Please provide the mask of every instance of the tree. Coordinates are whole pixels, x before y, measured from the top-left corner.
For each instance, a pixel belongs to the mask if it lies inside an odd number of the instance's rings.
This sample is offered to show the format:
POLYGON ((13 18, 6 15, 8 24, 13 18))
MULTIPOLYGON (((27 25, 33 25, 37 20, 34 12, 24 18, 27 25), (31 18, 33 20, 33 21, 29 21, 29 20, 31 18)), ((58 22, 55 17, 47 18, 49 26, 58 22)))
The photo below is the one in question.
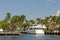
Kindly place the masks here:
POLYGON ((26 16, 25 15, 21 15, 20 18, 21 18, 21 22, 24 22, 26 20, 26 16))
POLYGON ((35 24, 35 21, 33 20, 29 20, 30 24, 30 25, 35 24))
POLYGON ((0 20, 0 28, 2 28, 3 24, 2 20, 1 22, 0 20))
POLYGON ((5 21, 8 22, 10 22, 11 16, 12 15, 8 12, 7 12, 5 17, 5 21))
POLYGON ((27 28, 31 27, 30 26, 30 23, 27 19, 25 23, 27 28))
POLYGON ((59 15, 56 19, 56 24, 60 24, 60 17, 59 15))
POLYGON ((20 15, 22 16, 16 15, 12 17, 11 21, 12 27, 13 25, 17 28, 23 28, 24 22, 26 18, 25 15, 20 15))
POLYGON ((2 28, 6 31, 8 31, 10 29, 9 24, 3 21, 0 21, 0 28, 2 28))
POLYGON ((41 24, 42 22, 41 18, 36 18, 36 20, 37 24, 41 24))
POLYGON ((12 23, 19 22, 21 21, 20 16, 16 15, 12 17, 11 21, 12 23))
MULTIPOLYGON (((20 23, 21 19, 20 16, 16 15, 12 17, 11 20, 11 25, 15 27, 16 29, 19 25, 20 27, 20 23)), ((13 29, 14 29, 14 28, 13 27, 13 29)))
POLYGON ((56 16, 52 16, 51 18, 53 18, 51 20, 55 22, 56 22, 56 16))

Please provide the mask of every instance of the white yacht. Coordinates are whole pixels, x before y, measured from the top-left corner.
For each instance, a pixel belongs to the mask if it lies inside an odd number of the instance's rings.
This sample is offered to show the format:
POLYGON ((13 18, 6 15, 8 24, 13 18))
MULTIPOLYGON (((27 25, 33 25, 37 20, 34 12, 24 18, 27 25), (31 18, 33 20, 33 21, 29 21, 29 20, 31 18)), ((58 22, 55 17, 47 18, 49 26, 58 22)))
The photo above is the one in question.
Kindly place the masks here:
POLYGON ((36 34, 44 34, 44 30, 42 29, 46 28, 45 25, 39 24, 41 25, 33 25, 28 28, 27 33, 36 34))

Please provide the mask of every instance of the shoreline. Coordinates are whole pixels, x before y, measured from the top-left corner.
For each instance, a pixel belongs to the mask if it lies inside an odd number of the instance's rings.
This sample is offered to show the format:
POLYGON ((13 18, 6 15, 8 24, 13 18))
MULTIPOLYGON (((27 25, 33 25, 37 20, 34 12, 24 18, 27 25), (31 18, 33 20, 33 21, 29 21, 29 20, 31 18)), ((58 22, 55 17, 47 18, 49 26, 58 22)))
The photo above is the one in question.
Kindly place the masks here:
POLYGON ((18 32, 0 32, 0 35, 20 35, 22 33, 18 32))
MULTIPOLYGON (((46 32, 42 35, 60 35, 60 31, 59 33, 55 32, 56 33, 52 32, 46 32)), ((21 34, 33 34, 33 33, 21 32, 21 34)), ((35 32, 34 34, 36 34, 35 32)))
POLYGON ((60 35, 60 32, 45 32, 45 35, 60 35))
MULTIPOLYGON (((33 33, 21 32, 0 32, 0 36, 3 35, 8 35, 6 36, 11 35, 16 35, 27 34, 31 34, 33 33)), ((60 35, 60 31, 59 33, 54 32, 56 33, 50 32, 46 32, 42 35, 60 35)), ((36 36, 36 33, 35 34, 36 36)))

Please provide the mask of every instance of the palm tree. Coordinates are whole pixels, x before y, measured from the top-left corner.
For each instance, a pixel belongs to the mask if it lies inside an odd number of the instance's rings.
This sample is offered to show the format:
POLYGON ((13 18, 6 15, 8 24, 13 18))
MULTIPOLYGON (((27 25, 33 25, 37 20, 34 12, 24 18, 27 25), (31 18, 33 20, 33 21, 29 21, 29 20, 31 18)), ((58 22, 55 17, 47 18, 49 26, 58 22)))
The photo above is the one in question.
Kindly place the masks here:
POLYGON ((35 21, 33 20, 29 20, 30 24, 31 25, 35 24, 35 21))
POLYGON ((9 26, 8 27, 7 29, 10 29, 11 23, 11 14, 8 12, 7 12, 4 20, 2 21, 5 23, 4 26, 5 24, 9 26))
POLYGON ((10 22, 11 16, 11 15, 8 11, 6 14, 5 20, 6 22, 10 22))
POLYGON ((14 16, 13 16, 11 20, 12 26, 15 26, 17 28, 23 28, 24 22, 26 18, 25 15, 20 15, 22 16, 16 15, 14 16))
POLYGON ((56 19, 56 24, 60 24, 60 17, 59 15, 56 19))
POLYGON ((11 24, 13 27, 14 28, 15 27, 16 28, 20 26, 20 20, 21 22, 20 16, 16 15, 12 17, 11 20, 11 24))
POLYGON ((13 16, 11 20, 12 20, 13 23, 21 21, 20 16, 16 15, 14 16, 13 16))
POLYGON ((42 19, 40 18, 36 18, 36 22, 37 24, 41 24, 42 23, 42 19))
POLYGON ((24 22, 26 20, 26 16, 25 15, 21 15, 20 18, 21 18, 21 22, 24 22))
POLYGON ((23 25, 23 29, 24 31, 30 27, 30 23, 27 19, 26 21, 23 25))
POLYGON ((26 26, 27 28, 30 27, 30 21, 26 20, 25 24, 28 26, 26 26))

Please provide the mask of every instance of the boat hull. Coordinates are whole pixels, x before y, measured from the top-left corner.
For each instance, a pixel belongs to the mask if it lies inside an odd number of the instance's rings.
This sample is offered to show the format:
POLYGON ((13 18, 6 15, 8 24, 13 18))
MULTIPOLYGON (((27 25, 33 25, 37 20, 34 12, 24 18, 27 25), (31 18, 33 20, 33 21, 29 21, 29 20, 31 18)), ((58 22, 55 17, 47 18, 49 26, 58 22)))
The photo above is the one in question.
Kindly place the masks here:
POLYGON ((44 34, 44 31, 42 30, 30 30, 28 31, 27 32, 27 33, 34 34, 44 34))

